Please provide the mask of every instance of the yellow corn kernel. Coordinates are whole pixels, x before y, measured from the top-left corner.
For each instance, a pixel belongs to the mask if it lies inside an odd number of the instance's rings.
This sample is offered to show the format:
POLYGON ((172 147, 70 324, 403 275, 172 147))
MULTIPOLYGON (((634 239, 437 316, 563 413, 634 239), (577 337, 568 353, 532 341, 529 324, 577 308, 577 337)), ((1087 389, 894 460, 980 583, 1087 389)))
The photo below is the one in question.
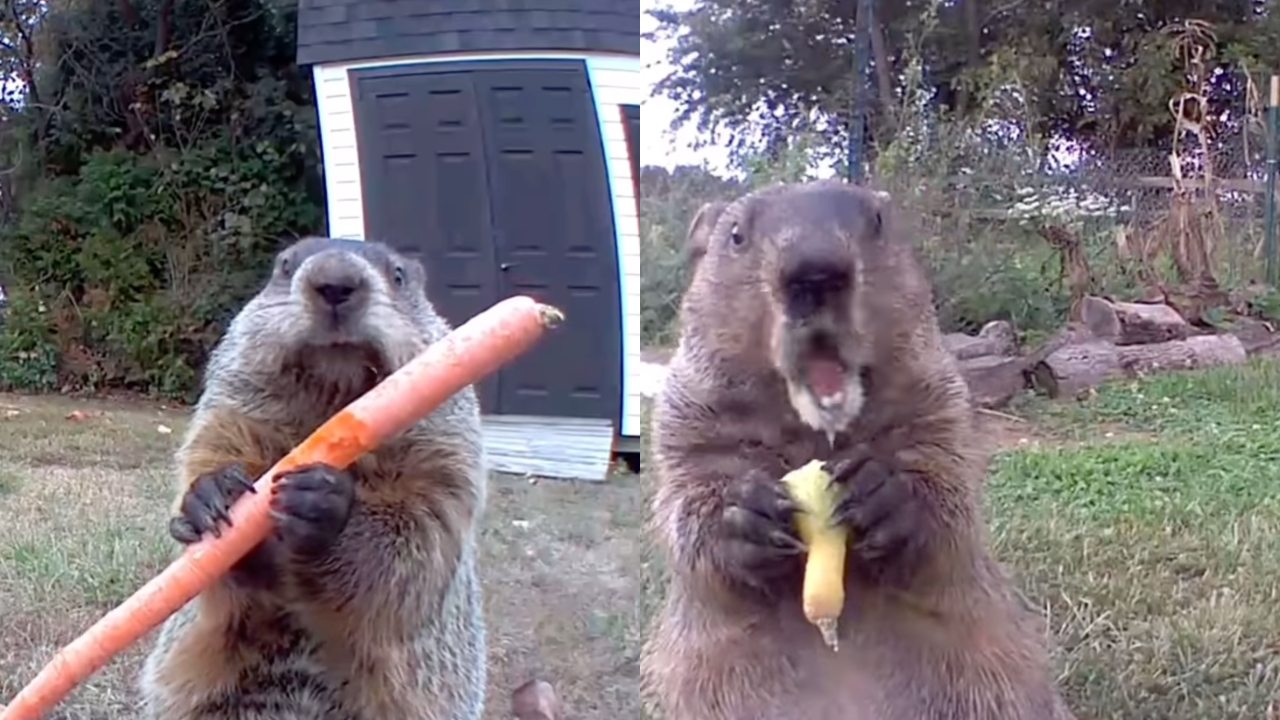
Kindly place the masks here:
POLYGON ((844 604, 844 565, 848 532, 846 527, 833 522, 836 498, 829 474, 823 470, 823 461, 814 460, 788 473, 782 478, 790 496, 798 506, 795 519, 798 534, 807 547, 807 553, 802 599, 803 612, 808 620, 818 628, 825 643, 834 651, 838 651, 837 621, 844 604))

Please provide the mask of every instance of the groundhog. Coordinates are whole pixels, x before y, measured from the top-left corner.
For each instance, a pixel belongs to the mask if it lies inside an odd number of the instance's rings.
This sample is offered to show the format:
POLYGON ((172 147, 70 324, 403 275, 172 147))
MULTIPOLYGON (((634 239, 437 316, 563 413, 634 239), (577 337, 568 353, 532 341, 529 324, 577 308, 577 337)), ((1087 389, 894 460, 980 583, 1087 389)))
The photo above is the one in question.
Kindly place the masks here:
MULTIPOLYGON (((311 465, 278 476, 271 491, 275 533, 163 625, 140 678, 144 717, 159 720, 474 720, 481 717, 486 679, 485 634, 476 567, 477 523, 487 500, 478 408, 475 390, 468 386, 420 422, 346 468, 311 465)), ((379 243, 316 237, 303 239, 278 254, 269 281, 234 319, 209 358, 201 397, 177 457, 179 493, 168 531, 180 544, 221 533, 229 506, 262 474, 327 419, 451 330, 427 299, 424 266, 379 243)))
POLYGON ((1051 678, 1042 622, 1021 600, 989 551, 979 504, 987 459, 974 427, 965 384, 941 343, 930 287, 909 244, 902 242, 885 196, 840 181, 773 186, 745 196, 690 225, 703 249, 681 308, 682 337, 653 415, 650 436, 656 464, 652 528, 672 577, 642 657, 643 684, 651 706, 668 720, 1061 720, 1072 718, 1051 678), (779 479, 813 458, 824 460, 840 491, 836 518, 851 529, 837 652, 828 647, 801 611, 804 548, 793 526, 794 507, 779 479))

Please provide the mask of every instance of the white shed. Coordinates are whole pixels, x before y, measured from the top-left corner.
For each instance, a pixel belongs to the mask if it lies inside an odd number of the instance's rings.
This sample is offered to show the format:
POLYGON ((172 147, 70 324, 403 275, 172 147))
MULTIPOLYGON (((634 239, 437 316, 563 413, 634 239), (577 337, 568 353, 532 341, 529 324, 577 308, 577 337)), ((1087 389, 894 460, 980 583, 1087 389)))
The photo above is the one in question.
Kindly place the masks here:
POLYGON ((640 279, 638 201, 640 75, 639 0, 301 0, 298 11, 298 62, 313 72, 323 151, 329 235, 383 241, 424 260, 432 303, 457 324, 506 296, 525 293, 564 309, 569 320, 527 354, 479 386, 490 460, 498 470, 601 479, 613 453, 638 466, 640 425, 640 279))

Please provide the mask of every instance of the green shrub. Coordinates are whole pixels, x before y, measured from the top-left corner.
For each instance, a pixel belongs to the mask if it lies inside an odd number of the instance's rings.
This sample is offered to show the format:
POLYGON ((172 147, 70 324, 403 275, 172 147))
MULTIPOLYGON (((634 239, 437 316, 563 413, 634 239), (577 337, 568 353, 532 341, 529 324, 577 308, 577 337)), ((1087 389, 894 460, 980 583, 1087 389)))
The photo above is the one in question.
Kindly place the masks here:
POLYGON ((191 398, 207 353, 234 312, 260 284, 275 250, 302 234, 324 232, 317 125, 310 76, 295 64, 296 11, 291 5, 247 0, 221 7, 212 26, 208 3, 146 3, 136 6, 137 18, 110 3, 52 4, 38 22, 43 53, 60 61, 41 65, 36 82, 40 103, 9 103, 0 148, 0 166, 11 167, 0 203, 0 273, 13 300, 0 336, 0 382, 10 388, 34 390, 123 388, 161 395, 191 398))
POLYGON ((0 329, 0 386, 4 389, 52 390, 58 385, 58 348, 55 341, 52 322, 47 308, 35 296, 10 287, 8 305, 4 312, 3 325, 0 329))
POLYGON ((49 311, 37 316, 17 303, 0 335, 3 346, 21 348, 24 354, 12 356, 2 377, 13 387, 40 391, 55 386, 89 389, 120 387, 173 397, 191 397, 200 368, 224 324, 256 288, 270 264, 270 256, 285 242, 320 225, 321 208, 298 184, 278 181, 299 174, 288 166, 295 160, 268 141, 233 148, 226 138, 216 138, 162 164, 151 158, 112 151, 97 152, 85 161, 76 177, 48 180, 31 195, 17 223, 0 233, 0 256, 9 274, 49 311))

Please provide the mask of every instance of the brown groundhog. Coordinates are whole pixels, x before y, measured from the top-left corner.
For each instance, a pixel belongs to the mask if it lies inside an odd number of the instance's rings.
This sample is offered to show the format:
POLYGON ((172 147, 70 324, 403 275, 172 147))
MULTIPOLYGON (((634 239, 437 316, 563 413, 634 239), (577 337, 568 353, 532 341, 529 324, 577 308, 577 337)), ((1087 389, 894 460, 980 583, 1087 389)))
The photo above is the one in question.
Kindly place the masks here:
POLYGON ((767 188, 726 205, 701 240, 705 247, 681 310, 682 338, 650 427, 657 477, 652 529, 666 552, 671 575, 667 597, 643 654, 645 692, 666 720, 1061 720, 1071 717, 1051 678, 1042 628, 989 553, 979 501, 987 460, 976 436, 965 384, 941 343, 929 286, 909 245, 898 240, 884 195, 829 181, 767 188), (825 459, 840 488, 838 519, 852 528, 838 653, 828 648, 801 612, 804 550, 792 526, 793 507, 779 478, 813 458, 825 459))
MULTIPOLYGON (((228 575, 165 622, 140 677, 145 718, 160 720, 474 720, 481 717, 486 679, 485 634, 476 568, 477 522, 486 500, 478 401, 468 386, 419 423, 343 470, 318 464, 280 475, 271 491, 276 533, 237 564, 228 575)), ((269 282, 237 315, 209 359, 203 392, 177 459, 180 491, 169 533, 182 544, 219 532, 229 506, 263 473, 326 420, 450 330, 426 297, 424 267, 378 243, 307 237, 278 254, 269 282)))

